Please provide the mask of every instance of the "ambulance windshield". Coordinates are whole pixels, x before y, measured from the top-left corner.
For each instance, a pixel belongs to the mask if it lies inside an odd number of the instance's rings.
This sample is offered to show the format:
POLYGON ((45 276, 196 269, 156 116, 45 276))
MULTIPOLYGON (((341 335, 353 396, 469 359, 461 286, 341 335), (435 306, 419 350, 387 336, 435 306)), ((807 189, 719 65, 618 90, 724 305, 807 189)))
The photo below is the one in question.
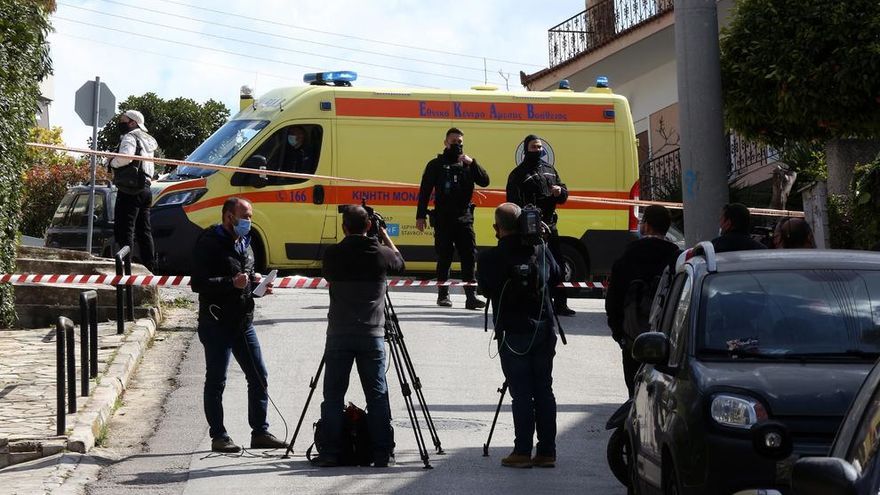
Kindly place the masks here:
MULTIPOLYGON (((221 165, 226 165, 231 158, 266 126, 270 122, 265 120, 233 120, 228 122, 220 128, 187 157, 187 161, 221 165)), ((207 177, 216 171, 192 166, 182 166, 173 174, 181 178, 207 177)))

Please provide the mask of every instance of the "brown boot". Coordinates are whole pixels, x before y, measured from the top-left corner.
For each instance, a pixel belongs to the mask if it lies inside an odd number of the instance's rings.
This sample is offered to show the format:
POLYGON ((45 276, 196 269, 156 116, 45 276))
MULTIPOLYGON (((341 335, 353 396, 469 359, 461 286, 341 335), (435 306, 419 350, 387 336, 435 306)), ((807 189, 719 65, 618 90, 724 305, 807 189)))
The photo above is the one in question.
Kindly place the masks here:
POLYGON ((533 464, 530 455, 526 454, 517 454, 516 452, 512 452, 511 454, 501 460, 501 464, 506 467, 523 468, 531 468, 533 464))

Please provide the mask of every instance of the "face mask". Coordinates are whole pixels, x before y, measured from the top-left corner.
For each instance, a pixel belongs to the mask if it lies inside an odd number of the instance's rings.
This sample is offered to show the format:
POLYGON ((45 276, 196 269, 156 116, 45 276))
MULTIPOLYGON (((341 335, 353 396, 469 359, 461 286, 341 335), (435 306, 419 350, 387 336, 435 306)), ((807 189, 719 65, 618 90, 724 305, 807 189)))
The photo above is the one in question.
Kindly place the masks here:
POLYGON ((288 142, 290 146, 295 147, 298 145, 298 141, 296 136, 292 135, 289 135, 287 138, 288 142))
POLYGON ((452 155, 456 156, 456 157, 462 154, 463 154, 463 145, 459 144, 455 143, 457 144, 452 144, 450 147, 450 151, 452 155))
POLYGON ((526 151, 524 157, 526 163, 531 164, 537 164, 540 160, 543 154, 543 151, 526 151))
POLYGON ((128 123, 122 122, 117 123, 118 129, 121 134, 126 134, 130 131, 128 123))
POLYGON ((249 232, 251 228, 251 220, 247 219, 238 219, 237 223, 235 224, 234 229, 235 234, 239 237, 245 237, 249 232))

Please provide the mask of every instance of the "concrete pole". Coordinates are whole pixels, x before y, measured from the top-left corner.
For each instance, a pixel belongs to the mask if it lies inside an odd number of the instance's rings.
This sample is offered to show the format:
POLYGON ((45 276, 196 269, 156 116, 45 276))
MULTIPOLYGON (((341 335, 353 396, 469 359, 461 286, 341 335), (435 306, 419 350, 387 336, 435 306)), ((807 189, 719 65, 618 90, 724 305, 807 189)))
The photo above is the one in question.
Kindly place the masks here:
POLYGON ((682 183, 686 243, 689 247, 702 240, 709 240, 717 235, 721 208, 729 199, 728 176, 721 92, 719 37, 716 0, 675 0, 675 36, 680 116, 682 183))

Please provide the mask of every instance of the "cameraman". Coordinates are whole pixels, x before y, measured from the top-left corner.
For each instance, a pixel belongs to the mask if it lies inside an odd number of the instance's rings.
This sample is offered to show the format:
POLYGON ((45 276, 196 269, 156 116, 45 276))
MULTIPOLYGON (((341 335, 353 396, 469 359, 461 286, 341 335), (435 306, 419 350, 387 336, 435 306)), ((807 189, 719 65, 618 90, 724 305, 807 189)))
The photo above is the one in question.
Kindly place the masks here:
POLYGON ((512 203, 505 203, 496 208, 494 229, 499 240, 497 247, 482 252, 479 258, 477 277, 479 289, 492 301, 493 319, 503 372, 511 394, 515 433, 514 451, 502 460, 502 465, 510 467, 555 467, 556 403, 552 388, 552 370, 556 341, 553 308, 548 291, 561 280, 559 268, 548 248, 543 243, 536 245, 519 233, 520 207, 512 203), (538 440, 535 458, 531 457, 534 433, 537 428, 538 440))
POLYGON ((386 276, 389 272, 398 273, 405 269, 404 260, 383 227, 376 225, 378 238, 367 235, 376 219, 372 219, 364 207, 350 204, 342 213, 342 228, 346 237, 336 245, 328 247, 323 259, 323 276, 330 283, 328 325, 324 357, 326 366, 323 385, 323 402, 321 406, 321 420, 326 432, 326 442, 314 463, 321 467, 338 466, 343 430, 344 397, 348 387, 352 363, 356 362, 366 402, 368 426, 373 449, 373 462, 375 467, 387 467, 393 456, 393 443, 388 390, 385 373, 387 360, 384 343, 386 276))
MULTIPOLYGON (((558 218, 555 211, 557 206, 566 202, 568 195, 568 191, 555 168, 542 158, 546 155, 541 138, 535 135, 529 135, 523 140, 524 159, 509 175, 506 190, 507 200, 522 207, 531 204, 541 210, 543 222, 550 227, 550 234, 546 244, 557 261, 562 262, 560 239, 556 226, 558 218)), ((573 316, 576 312, 567 306, 567 296, 564 288, 554 288, 552 292, 556 313, 561 316, 573 316)))

